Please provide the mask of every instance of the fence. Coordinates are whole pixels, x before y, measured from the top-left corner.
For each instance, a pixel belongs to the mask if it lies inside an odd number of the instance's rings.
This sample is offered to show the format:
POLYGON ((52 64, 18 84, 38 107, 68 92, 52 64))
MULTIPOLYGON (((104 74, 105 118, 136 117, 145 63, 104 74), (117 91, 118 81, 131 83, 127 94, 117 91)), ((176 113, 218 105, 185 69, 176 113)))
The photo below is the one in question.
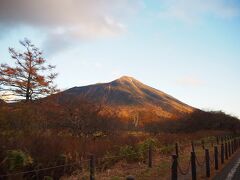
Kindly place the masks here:
MULTIPOLYGON (((203 151, 203 157, 202 162, 199 158, 198 153, 195 148, 196 147, 195 142, 191 142, 191 151, 189 154, 189 160, 185 169, 184 170, 181 164, 181 157, 179 145, 177 142, 174 149, 175 153, 171 156, 172 160, 171 165, 171 170, 170 179, 175 180, 179 179, 185 176, 189 179, 196 180, 200 173, 204 177, 210 177, 213 172, 218 170, 240 147, 240 137, 226 136, 228 137, 216 137, 216 142, 215 146, 212 142, 212 147, 206 148, 206 144, 202 139, 201 144, 201 151, 203 151), (212 150, 212 155, 210 154, 212 150), (202 174, 204 171, 204 175, 202 174)), ((43 179, 37 175, 40 173, 38 172, 61 168, 65 171, 66 167, 78 166, 81 170, 83 163, 87 163, 88 168, 88 178, 91 180, 96 180, 96 160, 100 161, 108 158, 97 158, 96 159, 94 155, 90 155, 88 159, 79 162, 73 163, 67 163, 60 165, 50 167, 42 168, 21 172, 10 174, 0 175, 0 179, 7 179, 8 177, 12 177, 20 175, 34 174, 37 179, 43 179)), ((153 160, 153 149, 151 145, 147 148, 147 156, 146 167, 150 169, 154 167, 153 160)), ((135 180, 134 176, 129 175, 125 178, 128 180, 135 180)), ((122 156, 111 156, 107 159, 122 158, 122 156)), ((129 156, 135 155, 131 153, 127 155, 129 156)))
POLYGON ((171 178, 172 180, 176 180, 181 176, 187 176, 191 175, 191 178, 187 178, 189 179, 196 180, 198 176, 198 172, 201 173, 198 169, 199 168, 204 168, 205 171, 203 177, 210 177, 212 173, 212 171, 216 171, 219 170, 219 167, 224 165, 225 161, 226 160, 227 160, 239 149, 240 145, 240 141, 239 137, 224 137, 226 138, 221 138, 221 143, 219 143, 219 138, 217 138, 217 142, 216 146, 213 147, 213 155, 211 158, 210 154, 210 150, 204 147, 204 141, 202 146, 205 152, 204 159, 201 163, 199 160, 197 154, 195 151, 193 143, 192 144, 192 151, 190 157, 189 164, 188 168, 184 170, 181 168, 181 164, 179 162, 178 149, 178 145, 176 145, 176 154, 172 155, 172 171, 171 178), (210 168, 212 164, 213 168, 210 168))

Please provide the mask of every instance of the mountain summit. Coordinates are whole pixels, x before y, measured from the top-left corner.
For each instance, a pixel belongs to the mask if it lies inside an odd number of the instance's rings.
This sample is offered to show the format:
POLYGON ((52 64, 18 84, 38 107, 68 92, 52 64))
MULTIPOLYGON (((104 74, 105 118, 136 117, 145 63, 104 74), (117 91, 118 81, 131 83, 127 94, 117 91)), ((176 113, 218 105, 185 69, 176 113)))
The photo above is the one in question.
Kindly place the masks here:
POLYGON ((84 97, 89 100, 93 102, 99 103, 107 107, 112 110, 117 111, 120 116, 127 118, 140 115, 143 119, 147 120, 149 118, 153 119, 178 117, 184 114, 192 112, 194 108, 161 91, 153 88, 142 83, 134 78, 127 76, 122 76, 122 77, 111 82, 107 83, 101 83, 80 87, 74 87, 63 92, 63 95, 68 95, 72 97, 84 97))

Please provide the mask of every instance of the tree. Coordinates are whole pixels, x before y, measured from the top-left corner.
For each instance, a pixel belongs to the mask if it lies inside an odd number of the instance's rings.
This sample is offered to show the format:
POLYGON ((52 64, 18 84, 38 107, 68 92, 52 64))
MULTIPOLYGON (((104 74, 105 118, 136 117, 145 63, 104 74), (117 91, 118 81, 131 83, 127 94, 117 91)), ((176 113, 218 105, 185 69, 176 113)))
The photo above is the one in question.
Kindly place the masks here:
POLYGON ((102 109, 101 105, 94 104, 81 97, 80 98, 68 99, 64 100, 64 104, 62 101, 64 108, 65 113, 64 117, 67 121, 68 126, 74 134, 76 134, 80 136, 86 136, 91 135, 95 132, 99 130, 101 128, 98 126, 98 122, 100 119, 100 115, 99 115, 102 109))
POLYGON ((116 113, 108 110, 106 106, 90 101, 86 97, 82 96, 77 97, 70 95, 66 96, 62 96, 60 92, 59 94, 49 97, 52 98, 49 102, 54 102, 54 97, 56 104, 59 104, 57 112, 62 114, 60 116, 57 120, 60 126, 65 129, 69 129, 71 133, 83 138, 96 135, 97 134, 113 134, 118 132, 118 130, 123 130, 123 124, 120 120, 116 113))
POLYGON ((25 38, 23 41, 19 41, 25 50, 24 52, 18 52, 13 48, 9 48, 9 52, 13 60, 15 60, 15 68, 7 64, 0 64, 0 84, 2 84, 3 90, 7 92, 21 100, 24 99, 28 101, 42 97, 44 97, 57 91, 56 84, 55 86, 53 82, 57 75, 57 73, 52 73, 52 71, 56 67, 51 65, 46 65, 46 60, 43 58, 42 53, 35 45, 31 43, 31 41, 25 38))

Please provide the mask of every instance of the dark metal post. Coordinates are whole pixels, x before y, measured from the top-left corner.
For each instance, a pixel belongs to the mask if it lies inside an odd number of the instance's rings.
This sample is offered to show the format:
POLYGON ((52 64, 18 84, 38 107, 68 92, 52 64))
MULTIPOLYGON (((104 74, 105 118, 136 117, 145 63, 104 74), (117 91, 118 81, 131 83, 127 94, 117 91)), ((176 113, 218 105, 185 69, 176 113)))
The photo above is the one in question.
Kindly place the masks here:
POLYGON ((224 146, 222 142, 221 147, 221 164, 224 164, 224 146))
POLYGON ((228 142, 228 152, 230 154, 228 154, 230 158, 231 154, 231 149, 230 142, 228 142))
POLYGON ((225 159, 228 160, 228 146, 226 141, 225 144, 225 159))
POLYGON ((177 142, 175 145, 175 148, 176 156, 179 157, 179 147, 177 142))
POLYGON ((178 173, 178 169, 177 168, 178 164, 178 160, 176 159, 178 159, 177 155, 172 155, 172 157, 173 161, 171 171, 172 169, 172 175, 171 180, 177 180, 178 179, 178 175, 177 177, 178 173))
POLYGON ((235 151, 235 137, 232 141, 232 145, 233 149, 232 147, 233 150, 233 154, 235 151))
POLYGON ((94 155, 90 155, 89 169, 90 171, 90 180, 95 180, 95 166, 94 155))
POLYGON ((238 139, 237 137, 235 141, 237 142, 235 142, 236 144, 236 151, 238 148, 238 139))
POLYGON ((234 142, 234 153, 236 150, 236 137, 233 142, 234 142))
POLYGON ((236 137, 234 140, 234 149, 236 152, 237 148, 236 137))
POLYGON ((234 138, 232 142, 233 144, 233 154, 235 151, 235 140, 234 138))
POLYGON ((215 170, 218 170, 218 148, 216 145, 214 148, 214 158, 215 166, 215 170))
POLYGON ((205 154, 206 168, 206 177, 210 177, 210 163, 209 150, 207 149, 205 149, 205 154))
POLYGON ((201 141, 202 147, 202 149, 205 149, 205 145, 204 140, 201 141))
POLYGON ((237 139, 238 141, 237 137, 235 140, 236 150, 238 149, 238 143, 237 139))
POLYGON ((235 139, 233 139, 233 154, 235 151, 235 139))
POLYGON ((191 152, 191 164, 192 176, 192 180, 196 180, 196 157, 195 152, 191 152))
POLYGON ((192 141, 191 140, 192 152, 195 152, 194 142, 192 141))
POLYGON ((151 168, 152 168, 152 147, 153 146, 149 145, 148 156, 148 167, 151 168))

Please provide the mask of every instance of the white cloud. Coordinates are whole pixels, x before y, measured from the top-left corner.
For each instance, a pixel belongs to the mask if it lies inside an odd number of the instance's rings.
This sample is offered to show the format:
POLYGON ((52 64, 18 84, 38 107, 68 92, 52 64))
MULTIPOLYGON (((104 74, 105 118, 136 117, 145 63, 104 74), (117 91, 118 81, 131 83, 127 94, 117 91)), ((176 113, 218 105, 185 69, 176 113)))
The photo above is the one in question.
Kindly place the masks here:
POLYGON ((160 13, 160 17, 176 19, 182 21, 189 23, 192 23, 198 20, 207 15, 210 15, 216 17, 225 19, 228 18, 238 17, 240 14, 240 8, 238 0, 160 0, 161 3, 163 8, 161 12, 160 13))
MULTIPOLYGON (((113 37, 126 31, 126 26, 124 23, 130 15, 135 13, 141 5, 139 0, 20 0, 0 0, 0 28, 11 30, 21 26, 30 26, 47 33, 47 40, 45 43, 52 53, 54 50, 61 50, 73 43, 85 40, 106 37, 113 37)), ((3 31, 4 34, 9 31, 3 31)))

